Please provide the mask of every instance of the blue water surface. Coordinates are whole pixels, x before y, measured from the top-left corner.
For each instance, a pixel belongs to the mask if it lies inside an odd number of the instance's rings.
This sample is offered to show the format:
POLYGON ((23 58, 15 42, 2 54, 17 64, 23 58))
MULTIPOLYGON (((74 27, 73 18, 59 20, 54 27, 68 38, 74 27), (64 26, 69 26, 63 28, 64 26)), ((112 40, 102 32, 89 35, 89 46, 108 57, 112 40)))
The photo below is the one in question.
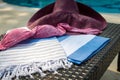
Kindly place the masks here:
MULTIPOLYGON (((120 13, 120 0, 75 0, 77 1, 87 5, 92 8, 99 12, 115 13, 120 13)), ((2 0, 4 1, 8 3, 9 3, 22 6, 33 7, 38 8, 42 8, 51 3, 55 2, 55 0, 2 0)))
POLYGON ((91 7, 97 11, 102 12, 115 13, 120 13, 120 0, 77 0, 77 1, 85 4, 91 7))

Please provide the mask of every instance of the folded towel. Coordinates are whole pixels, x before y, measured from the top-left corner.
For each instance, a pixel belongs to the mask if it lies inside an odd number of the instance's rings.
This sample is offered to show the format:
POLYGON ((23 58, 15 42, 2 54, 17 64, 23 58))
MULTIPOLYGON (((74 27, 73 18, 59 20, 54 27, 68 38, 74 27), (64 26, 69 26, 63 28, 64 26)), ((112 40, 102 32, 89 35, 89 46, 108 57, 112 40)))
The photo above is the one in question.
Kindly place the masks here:
POLYGON ((0 50, 4 50, 9 48, 20 42, 29 38, 32 36, 33 36, 34 32, 29 29, 26 27, 20 27, 22 28, 17 28, 7 31, 6 33, 0 41, 0 50))
POLYGON ((32 79, 32 73, 39 72, 42 76, 46 75, 44 73, 44 71, 50 71, 54 72, 55 71, 59 68, 69 68, 71 65, 71 63, 67 61, 67 57, 63 49, 60 44, 56 38, 57 37, 51 37, 53 38, 36 39, 29 39, 20 43, 17 45, 13 47, 8 49, 9 50, 1 51, 0 54, 0 79, 3 80, 12 80, 12 78, 16 76, 16 80, 18 80, 18 76, 24 76, 29 75, 32 79))
POLYGON ((94 55, 108 43, 110 39, 108 38, 98 36, 94 35, 72 35, 70 36, 66 36, 58 37, 58 41, 59 40, 67 55, 69 61, 74 62, 72 63, 80 64, 85 61, 89 59, 94 55))

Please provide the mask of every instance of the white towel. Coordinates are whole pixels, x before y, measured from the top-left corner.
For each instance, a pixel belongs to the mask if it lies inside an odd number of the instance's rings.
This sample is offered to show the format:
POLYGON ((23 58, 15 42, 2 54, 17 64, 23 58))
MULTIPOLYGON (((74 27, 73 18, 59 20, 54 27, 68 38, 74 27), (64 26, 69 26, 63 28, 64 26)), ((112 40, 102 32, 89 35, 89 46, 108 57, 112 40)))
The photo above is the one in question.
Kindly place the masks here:
POLYGON ((0 52, 0 78, 3 80, 11 80, 11 78, 16 76, 16 79, 18 80, 18 76, 23 76, 30 75, 31 79, 32 77, 32 73, 38 72, 42 75, 40 76, 44 76, 46 75, 42 72, 47 70, 50 71, 55 71, 59 68, 69 68, 71 65, 71 63, 67 61, 67 57, 63 49, 60 44, 56 38, 57 37, 52 37, 54 38, 37 39, 31 39, 24 41, 17 45, 7 50, 3 51, 0 52))

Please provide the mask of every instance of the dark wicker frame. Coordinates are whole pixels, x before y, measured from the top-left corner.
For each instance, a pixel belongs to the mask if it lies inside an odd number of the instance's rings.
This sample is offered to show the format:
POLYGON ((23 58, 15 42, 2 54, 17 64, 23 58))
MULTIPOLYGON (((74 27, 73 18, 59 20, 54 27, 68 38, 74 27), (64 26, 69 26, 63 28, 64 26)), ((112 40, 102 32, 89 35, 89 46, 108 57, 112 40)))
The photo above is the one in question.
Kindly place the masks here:
MULTIPOLYGON (((30 79, 29 76, 25 77, 20 77, 20 80, 40 80, 38 79, 43 80, 99 80, 102 76, 115 57, 120 51, 120 24, 117 24, 109 23, 107 28, 103 31, 103 33, 98 36, 100 36, 107 37, 111 39, 110 43, 107 45, 100 51, 94 56, 92 58, 85 62, 80 65, 74 65, 69 69, 60 69, 58 70, 59 74, 52 74, 49 72, 45 72, 49 74, 45 77, 43 78, 42 79, 38 73, 33 74, 33 77, 34 75, 35 79, 30 79)), ((116 70, 120 71, 120 54, 118 57, 118 69, 116 70)))

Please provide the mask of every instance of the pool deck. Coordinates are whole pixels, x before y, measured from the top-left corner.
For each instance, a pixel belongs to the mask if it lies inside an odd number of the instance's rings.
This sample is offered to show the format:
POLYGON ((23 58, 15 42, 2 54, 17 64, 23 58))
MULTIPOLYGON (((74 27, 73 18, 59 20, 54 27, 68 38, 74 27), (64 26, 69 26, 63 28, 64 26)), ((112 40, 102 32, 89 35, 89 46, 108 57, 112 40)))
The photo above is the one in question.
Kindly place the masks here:
MULTIPOLYGON (((38 9, 36 8, 18 7, 20 6, 11 5, 4 3, 0 0, 0 34, 1 34, 7 31, 8 30, 13 28, 26 26, 26 24, 29 19, 38 9)), ((117 55, 116 57, 111 64, 101 79, 102 80, 120 80, 120 72, 118 72, 116 71, 117 67, 117 55)), ((111 14, 113 13, 100 13, 107 21, 108 22, 113 23, 120 24, 120 12, 119 14, 117 13, 111 14)))

